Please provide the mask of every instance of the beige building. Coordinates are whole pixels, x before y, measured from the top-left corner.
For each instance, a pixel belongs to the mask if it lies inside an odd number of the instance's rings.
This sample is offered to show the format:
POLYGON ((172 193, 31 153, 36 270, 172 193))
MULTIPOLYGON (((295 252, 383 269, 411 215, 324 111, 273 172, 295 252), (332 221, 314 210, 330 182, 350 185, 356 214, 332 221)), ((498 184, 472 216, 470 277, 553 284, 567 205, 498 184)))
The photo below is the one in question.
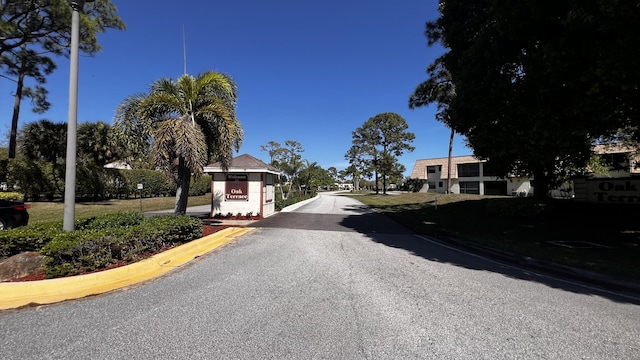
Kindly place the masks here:
POLYGON ((595 174, 588 178, 580 179, 576 179, 572 182, 575 200, 603 203, 629 204, 640 205, 640 151, 636 148, 631 147, 618 144, 604 144, 595 146, 594 152, 601 156, 608 168, 605 174, 595 174))
POLYGON ((204 172, 212 176, 211 190, 212 195, 211 216, 218 214, 243 214, 251 213, 255 216, 267 217, 275 213, 275 182, 281 171, 248 154, 244 154, 233 158, 227 172, 223 171, 218 162, 204 167, 204 172))
MULTIPOLYGON (((502 178, 492 174, 486 166, 486 161, 470 156, 452 156, 451 183, 451 192, 485 195, 500 195, 533 196, 533 189, 529 178, 514 177, 502 178)), ((411 179, 422 179, 427 181, 421 192, 431 192, 446 193, 448 168, 448 157, 417 160, 411 174, 411 179)))
MULTIPOLYGON (((571 198, 575 197, 582 200, 604 202, 620 202, 624 201, 640 203, 640 151, 631 147, 617 144, 605 144, 594 146, 594 153, 601 156, 604 161, 609 167, 604 174, 593 174, 586 179, 577 179, 550 192, 553 197, 571 198)), ((487 166, 487 162, 471 156, 457 156, 452 158, 451 181, 451 192, 489 195, 533 196, 532 179, 512 176, 505 178, 498 177, 491 173, 487 166)), ((426 183, 421 191, 445 193, 447 184, 447 157, 424 159, 416 161, 410 177, 414 179, 425 179, 426 183)))
POLYGON ((612 178, 629 177, 640 176, 640 151, 629 146, 618 144, 602 144, 594 146, 594 153, 602 157, 605 162, 610 166, 606 175, 594 175, 593 177, 603 178, 602 177, 612 178))

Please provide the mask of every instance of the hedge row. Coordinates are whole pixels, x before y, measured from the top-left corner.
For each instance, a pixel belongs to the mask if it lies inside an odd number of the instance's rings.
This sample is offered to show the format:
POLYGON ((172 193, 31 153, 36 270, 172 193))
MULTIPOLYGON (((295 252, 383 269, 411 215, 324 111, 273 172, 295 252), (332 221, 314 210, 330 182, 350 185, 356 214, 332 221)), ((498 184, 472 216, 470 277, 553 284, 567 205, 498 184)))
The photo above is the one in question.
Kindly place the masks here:
POLYGON ((280 211, 286 207, 305 200, 315 197, 318 194, 314 192, 307 194, 305 194, 298 192, 294 193, 290 193, 285 201, 278 197, 276 199, 275 207, 276 211, 280 211))
MULTIPOLYGON (((79 199, 90 200, 97 200, 115 198, 173 196, 176 190, 176 186, 174 182, 159 171, 142 169, 129 170, 125 169, 109 169, 91 164, 77 164, 76 195, 79 199), (138 184, 143 184, 143 190, 138 189, 138 184)), ((59 164, 54 165, 40 161, 26 161, 13 159, 8 161, 6 173, 0 174, 0 178, 6 179, 7 184, 10 189, 17 189, 24 194, 25 200, 35 201, 43 199, 50 200, 64 197, 64 188, 65 168, 59 164)), ((206 175, 192 180, 189 195, 196 196, 205 194, 210 191, 211 183, 211 177, 206 175)))
POLYGON ((136 261, 165 247, 172 247, 178 244, 185 243, 201 237, 203 232, 202 222, 194 217, 169 215, 147 218, 137 213, 118 213, 93 218, 81 219, 76 222, 76 232, 63 232, 61 224, 52 224, 44 226, 33 226, 9 230, 0 234, 0 259, 25 251, 38 251, 45 256, 44 268, 47 277, 51 278, 78 274, 104 268, 120 261, 136 261))
POLYGON ((20 193, 14 192, 0 192, 0 200, 17 201, 23 201, 24 199, 24 195, 20 193))

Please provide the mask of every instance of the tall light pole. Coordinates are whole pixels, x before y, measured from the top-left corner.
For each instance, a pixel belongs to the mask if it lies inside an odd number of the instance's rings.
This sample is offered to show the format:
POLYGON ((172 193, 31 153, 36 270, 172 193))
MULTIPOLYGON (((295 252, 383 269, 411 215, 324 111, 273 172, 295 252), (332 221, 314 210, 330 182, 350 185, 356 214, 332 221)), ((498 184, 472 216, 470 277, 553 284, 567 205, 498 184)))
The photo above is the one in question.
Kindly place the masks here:
POLYGON ((77 119, 78 87, 78 69, 79 47, 79 12, 82 11, 85 2, 92 2, 95 0, 68 0, 72 10, 70 65, 69 96, 68 119, 65 185, 63 231, 75 231, 75 189, 76 185, 77 119))

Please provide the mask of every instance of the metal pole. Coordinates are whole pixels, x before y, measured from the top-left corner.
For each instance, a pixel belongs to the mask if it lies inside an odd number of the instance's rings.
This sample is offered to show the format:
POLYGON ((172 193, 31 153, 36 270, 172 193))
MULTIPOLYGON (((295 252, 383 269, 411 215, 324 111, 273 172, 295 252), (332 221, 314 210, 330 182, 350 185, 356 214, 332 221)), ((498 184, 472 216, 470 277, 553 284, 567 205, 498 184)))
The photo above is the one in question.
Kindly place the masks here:
POLYGON ((82 8, 84 4, 84 0, 70 0, 69 3, 72 9, 71 43, 70 56, 69 104, 68 111, 68 121, 67 138, 66 161, 63 231, 75 231, 75 204, 76 170, 77 132, 77 114, 78 92, 78 72, 79 38, 79 12, 82 8))

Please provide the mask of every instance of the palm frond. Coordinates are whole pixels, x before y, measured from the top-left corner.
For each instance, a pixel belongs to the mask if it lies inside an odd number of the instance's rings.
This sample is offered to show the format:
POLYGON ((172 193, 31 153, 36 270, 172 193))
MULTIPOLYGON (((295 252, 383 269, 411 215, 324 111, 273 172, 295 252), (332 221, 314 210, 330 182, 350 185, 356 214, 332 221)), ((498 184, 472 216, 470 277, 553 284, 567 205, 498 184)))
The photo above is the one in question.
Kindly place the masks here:
POLYGON ((117 107, 112 130, 114 139, 116 139, 119 146, 124 148, 128 153, 137 154, 147 151, 150 145, 150 139, 153 129, 153 125, 148 118, 138 116, 139 112, 140 103, 146 99, 146 95, 139 93, 128 97, 117 107))
POLYGON ((207 155, 205 138, 200 128, 196 123, 195 125, 186 117, 174 119, 168 119, 162 122, 155 133, 155 141, 153 147, 153 152, 156 163, 161 169, 165 173, 169 174, 173 172, 176 159, 182 157, 187 168, 194 174, 200 174, 207 161, 207 155))

